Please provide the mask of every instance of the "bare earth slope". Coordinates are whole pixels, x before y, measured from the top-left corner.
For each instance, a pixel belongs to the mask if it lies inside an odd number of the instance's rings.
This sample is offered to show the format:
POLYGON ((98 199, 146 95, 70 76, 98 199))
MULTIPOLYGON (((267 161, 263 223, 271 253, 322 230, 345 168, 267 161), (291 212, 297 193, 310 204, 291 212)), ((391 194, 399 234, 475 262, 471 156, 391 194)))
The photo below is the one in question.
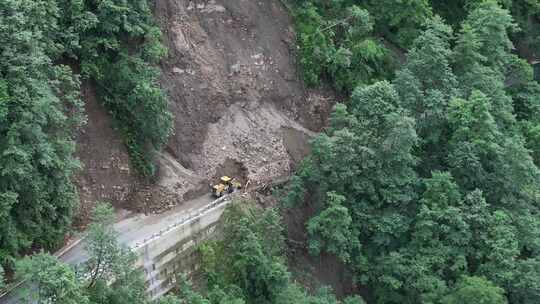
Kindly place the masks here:
POLYGON ((112 203, 117 207, 123 207, 127 202, 132 189, 136 188, 137 180, 136 174, 131 168, 127 151, 120 137, 114 129, 112 119, 105 109, 98 102, 91 85, 83 83, 81 92, 85 103, 85 109, 87 116, 87 123, 79 131, 77 138, 77 150, 76 155, 79 159, 83 167, 75 179, 79 191, 80 207, 76 224, 83 225, 88 221, 90 212, 97 201, 107 201, 112 203))
POLYGON ((130 168, 127 153, 106 112, 96 101, 90 86, 84 86, 83 91, 89 121, 78 137, 78 155, 85 168, 77 177, 83 210, 81 215, 83 219, 96 200, 110 200, 115 206, 141 212, 160 212, 184 201, 208 192, 208 184, 221 175, 231 175, 250 185, 260 184, 290 174, 292 168, 307 152, 307 142, 312 131, 322 128, 334 99, 319 92, 306 90, 297 76, 293 50, 295 38, 287 12, 278 0, 196 0, 155 0, 155 14, 164 34, 163 40, 169 49, 169 55, 162 65, 162 85, 170 97, 170 108, 175 116, 175 131, 163 153, 158 156, 158 177, 154 184, 142 184, 130 168))
POLYGON ((292 166, 306 151, 305 147, 311 130, 318 130, 324 123, 332 103, 332 99, 317 92, 306 91, 297 77, 292 49, 294 45, 294 36, 287 13, 278 0, 219 0, 199 1, 177 0, 156 0, 156 17, 164 33, 164 40, 169 49, 169 56, 162 66, 163 72, 162 83, 170 97, 170 106, 175 116, 175 135, 171 138, 165 153, 161 158, 158 186, 151 191, 154 203, 165 195, 167 204, 174 204, 207 190, 207 184, 221 174, 234 175, 251 185, 265 182, 289 174, 292 166), (155 189, 160 189, 157 196, 155 189))

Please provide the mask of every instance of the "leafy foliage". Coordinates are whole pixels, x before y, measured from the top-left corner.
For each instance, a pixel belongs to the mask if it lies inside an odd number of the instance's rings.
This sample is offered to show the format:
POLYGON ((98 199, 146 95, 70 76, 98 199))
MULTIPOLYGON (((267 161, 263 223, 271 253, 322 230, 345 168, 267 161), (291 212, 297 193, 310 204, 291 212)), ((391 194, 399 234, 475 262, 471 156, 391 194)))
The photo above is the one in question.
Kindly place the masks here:
POLYGON ((371 83, 377 79, 383 79, 391 74, 393 63, 393 59, 383 45, 372 36, 373 21, 368 11, 356 5, 352 5, 346 1, 321 2, 317 1, 311 2, 307 1, 303 4, 298 5, 295 11, 295 19, 297 23, 297 28, 299 55, 300 64, 303 70, 305 81, 310 85, 318 85, 322 79, 329 78, 336 89, 349 93, 356 85, 371 83))
POLYGON ((503 304, 507 303, 505 298, 503 289, 495 286, 484 278, 478 277, 463 277, 456 285, 451 294, 445 297, 442 302, 444 304, 467 304, 478 303, 503 304))
MULTIPOLYGON (((72 212, 77 203, 77 193, 70 179, 80 164, 73 158, 74 146, 74 131, 83 121, 81 102, 79 98, 79 81, 68 66, 52 64, 65 49, 56 38, 60 31, 57 19, 60 13, 54 1, 16 1, 0 1, 0 51, 3 59, 0 65, 0 207, 0 259, 2 263, 11 262, 16 255, 33 244, 46 247, 55 246, 61 240, 70 224, 72 212)), ((71 35, 68 31, 62 35, 71 35)))
MULTIPOLYGON (((309 252, 314 255, 324 252, 335 255, 354 271, 356 279, 373 303, 537 303, 540 296, 540 170, 540 88, 527 61, 514 54, 514 46, 531 61, 537 54, 540 6, 537 0, 380 1, 362 0, 296 0, 293 12, 296 21, 299 63, 309 86, 327 81, 340 92, 351 96, 346 104, 336 104, 327 129, 312 140, 312 151, 295 174, 283 201, 290 207, 306 204, 317 213, 306 222, 309 252), (398 71, 388 47, 408 50, 407 58, 398 71)), ((53 1, 1 0, 0 25, 0 175, 0 257, 5 263, 33 245, 52 247, 65 233, 77 196, 70 178, 79 165, 73 158, 73 131, 84 122, 79 95, 79 80, 65 63, 80 66, 82 76, 95 84, 101 101, 114 116, 136 166, 144 177, 153 176, 152 152, 160 148, 172 131, 166 96, 158 85, 159 71, 154 67, 166 53, 146 0, 59 0, 53 1)), ((285 243, 280 216, 274 209, 262 211, 236 206, 226 211, 223 239, 200 246, 208 289, 204 295, 194 291, 185 278, 180 280, 179 297, 168 296, 161 303, 243 304, 247 303, 358 304, 365 301, 355 296, 340 301, 325 287, 311 294, 292 281, 285 262, 285 243)), ((91 275, 86 279, 48 255, 40 254, 17 263, 18 275, 34 283, 29 296, 44 303, 148 303, 141 274, 133 268, 134 256, 119 246, 112 227, 111 207, 98 206, 88 233, 89 260, 82 271, 91 275)))
MULTIPOLYGON (((179 275, 177 292, 159 299, 156 303, 163 304, 244 304, 248 303, 303 304, 365 304, 360 296, 348 297, 339 302, 329 288, 322 288, 313 295, 309 295, 305 290, 291 280, 285 263, 283 229, 281 218, 274 208, 263 211, 239 206, 249 204, 245 202, 241 204, 234 204, 225 211, 223 221, 224 239, 217 241, 204 243, 200 249, 204 274, 208 281, 208 290, 204 295, 195 291, 185 275, 179 275)), ((118 244, 117 238, 112 228, 113 218, 112 208, 106 204, 100 204, 94 212, 91 225, 85 238, 89 259, 84 267, 75 271, 69 266, 61 263, 55 257, 42 253, 20 261, 17 268, 17 275, 30 283, 25 285, 30 298, 38 303, 123 304, 147 304, 151 302, 145 293, 146 287, 140 270, 134 268, 134 259, 132 254, 118 244)))
POLYGON ((287 206, 309 204, 319 212, 306 223, 311 254, 319 254, 322 250, 335 255, 355 270, 358 282, 365 285, 375 303, 507 303, 535 303, 529 295, 538 295, 538 286, 526 282, 540 280, 538 268, 540 234, 539 225, 540 172, 534 161, 537 156, 538 84, 533 81, 528 64, 511 52, 512 44, 510 40, 516 28, 510 12, 491 0, 473 3, 457 34, 437 16, 425 23, 422 31, 412 43, 406 61, 392 82, 383 81, 355 87, 348 106, 337 104, 327 130, 312 141, 312 151, 294 177, 285 200, 287 206))
POLYGON ((167 51, 161 44, 161 32, 154 24, 152 14, 147 0, 126 1, 110 0, 97 2, 88 0, 84 2, 83 9, 75 19, 85 17, 91 21, 91 25, 87 26, 80 34, 81 46, 76 53, 81 62, 82 73, 96 82, 100 99, 113 115, 122 133, 133 163, 140 173, 145 177, 152 177, 155 173, 152 163, 153 152, 160 149, 172 132, 172 116, 167 107, 167 98, 158 83, 159 70, 152 66, 165 56, 167 51))
POLYGON ((113 228, 115 216, 112 208, 109 204, 100 203, 94 210, 92 218, 92 222, 88 229, 85 239, 86 249, 88 253, 88 259, 81 271, 90 275, 87 284, 87 288, 91 301, 98 303, 112 303, 116 304, 133 303, 146 303, 145 284, 141 270, 134 268, 136 257, 134 253, 119 244, 116 233, 113 228), (111 286, 108 282, 114 282, 111 286))
POLYGON ((58 245, 69 228, 72 214, 78 203, 78 196, 71 179, 74 173, 80 166, 73 156, 75 148, 74 133, 85 121, 80 94, 80 78, 71 71, 82 69, 82 77, 97 84, 100 99, 114 116, 128 146, 133 162, 143 176, 150 177, 154 174, 152 154, 163 145, 172 131, 172 117, 167 108, 167 98, 157 83, 159 72, 154 66, 167 52, 160 42, 160 31, 154 24, 149 5, 146 0, 131 1, 115 0, 98 1, 90 0, 21 1, 1 0, 0 5, 0 51, 3 60, 0 64, 0 234, 0 262, 9 265, 17 255, 33 246, 40 248, 52 248, 58 245))
POLYGON ((0 266, 0 290, 2 290, 5 286, 5 275, 4 270, 2 266, 0 266))
POLYGON ((316 294, 310 297, 301 287, 290 281, 290 274, 287 269, 283 253, 284 243, 281 219, 276 210, 268 209, 263 212, 245 206, 249 204, 245 203, 233 205, 226 210, 223 216, 224 226, 224 235, 221 241, 206 244, 201 247, 203 269, 208 280, 209 293, 206 299, 200 295, 192 291, 185 279, 181 279, 180 296, 187 303, 206 303, 210 304, 225 303, 237 304, 250 303, 274 303, 284 304, 288 303, 313 304, 359 304, 364 303, 360 297, 349 298, 340 303, 327 287, 322 289, 316 294))
POLYGON ((96 209, 93 215, 91 227, 85 238, 89 259, 84 267, 76 269, 59 261, 56 257, 43 253, 28 257, 17 262, 16 273, 19 278, 25 280, 25 287, 28 299, 37 303, 80 304, 96 304, 100 303, 117 304, 147 304, 148 300, 145 293, 146 287, 141 271, 134 267, 135 257, 129 250, 119 245, 117 238, 112 228, 112 223, 114 216, 112 208, 108 205, 102 203, 96 209))
POLYGON ((27 289, 28 297, 28 301, 40 303, 77 304, 89 303, 88 298, 83 292, 81 283, 77 278, 75 272, 68 266, 61 263, 54 257, 44 253, 40 253, 30 258, 25 258, 17 263, 17 272, 21 279, 25 280, 31 287, 27 289))
POLYGON ((451 64, 453 54, 450 46, 453 38, 453 30, 439 18, 435 18, 425 24, 424 32, 415 40, 409 52, 407 62, 396 74, 394 84, 404 106, 415 118, 417 131, 421 139, 419 152, 426 151, 420 158, 422 162, 418 168, 424 168, 420 175, 429 176, 431 170, 440 168, 439 164, 444 162, 445 153, 448 134, 448 125, 446 116, 450 99, 459 94, 457 78, 452 71, 451 64))
POLYGON ((382 0, 368 0, 367 3, 368 10, 376 17, 378 31, 400 46, 405 48, 409 46, 419 33, 421 25, 432 16, 432 10, 429 1, 425 0, 408 0, 402 1, 382 0))
MULTIPOLYGON (((536 0, 492 0, 493 3, 498 3, 503 7, 509 11, 516 22, 520 27, 520 31, 512 34, 513 38, 528 55, 538 56, 537 50, 540 42, 538 38, 538 34, 540 30, 540 3, 536 0)), ((454 1, 432 0, 433 11, 442 16, 453 26, 458 26, 469 13, 475 9, 485 1, 479 0, 458 0, 454 1)))
POLYGON ((307 228, 308 232, 311 237, 309 247, 311 254, 318 255, 324 249, 328 252, 335 254, 344 262, 348 262, 350 259, 349 253, 357 248, 348 248, 348 246, 360 246, 356 243, 350 242, 350 240, 357 239, 357 235, 352 234, 351 228, 352 218, 348 213, 348 209, 342 206, 343 202, 345 201, 345 197, 329 192, 327 201, 328 207, 317 216, 310 219, 307 228))

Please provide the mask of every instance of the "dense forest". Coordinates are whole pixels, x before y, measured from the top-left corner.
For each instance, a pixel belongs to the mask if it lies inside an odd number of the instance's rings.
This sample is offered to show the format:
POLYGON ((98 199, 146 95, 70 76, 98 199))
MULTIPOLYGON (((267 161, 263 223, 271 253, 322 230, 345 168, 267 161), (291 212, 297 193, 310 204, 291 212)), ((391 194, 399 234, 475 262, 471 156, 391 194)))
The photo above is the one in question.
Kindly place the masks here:
MULTIPOLYGON (((200 246, 205 289, 198 293, 187 278, 180 276, 175 293, 158 301, 163 304, 189 304, 295 303, 304 304, 419 303, 448 304, 460 303, 533 304, 540 299, 540 90, 530 63, 535 62, 540 43, 540 1, 536 0, 294 0, 281 2, 289 9, 296 31, 298 69, 306 85, 331 87, 343 100, 335 106, 325 130, 311 141, 311 151, 285 188, 277 192, 281 201, 278 209, 260 210, 244 202, 227 210, 223 218, 223 238, 200 246), (338 300, 329 288, 309 290, 295 282, 287 266, 288 249, 280 211, 293 208, 317 210, 305 223, 310 255, 332 254, 349 269, 362 293, 338 300)), ((51 249, 61 243, 70 226, 78 195, 71 178, 80 166, 74 155, 76 129, 86 121, 80 91, 81 82, 93 83, 100 101, 112 115, 141 178, 154 176, 153 154, 165 144, 172 131, 172 115, 167 108, 167 96, 160 87, 158 63, 167 53, 152 15, 151 0, 0 0, 0 263, 17 277, 33 283, 27 296, 41 303, 148 303, 142 273, 133 267, 135 257, 118 243, 112 224, 114 217, 110 206, 100 204, 86 233, 89 261, 76 269, 43 252, 21 259, 22 255, 38 248, 51 249)), ((4 272, 0 266, 0 288, 4 272)))
POLYGON ((57 0, 0 0, 0 53, 2 57, 0 69, 0 260, 2 264, 11 264, 16 256, 34 247, 52 248, 62 241, 78 201, 78 195, 72 181, 73 173, 81 166, 73 156, 75 149, 74 135, 78 127, 86 121, 80 94, 81 81, 93 82, 99 98, 113 116, 128 148, 133 163, 143 176, 151 176, 153 169, 151 161, 153 151, 160 148, 172 130, 171 115, 167 108, 167 99, 157 82, 159 71, 154 66, 167 52, 160 42, 160 30, 155 26, 147 0, 131 1, 57 0))
POLYGON ((305 1, 297 14, 302 62, 307 83, 327 81, 350 96, 346 102, 336 105, 327 130, 313 140, 311 153, 292 180, 285 202, 290 207, 308 204, 319 211, 306 223, 310 252, 315 255, 324 251, 335 255, 354 272, 357 282, 369 289, 365 298, 374 303, 535 303, 540 297, 540 173, 539 169, 540 88, 527 61, 516 54, 514 44, 537 50, 538 1, 462 1, 458 4, 451 1, 381 1, 305 1), (381 37, 407 51, 406 60, 395 70, 387 71, 388 52, 377 37, 381 37))

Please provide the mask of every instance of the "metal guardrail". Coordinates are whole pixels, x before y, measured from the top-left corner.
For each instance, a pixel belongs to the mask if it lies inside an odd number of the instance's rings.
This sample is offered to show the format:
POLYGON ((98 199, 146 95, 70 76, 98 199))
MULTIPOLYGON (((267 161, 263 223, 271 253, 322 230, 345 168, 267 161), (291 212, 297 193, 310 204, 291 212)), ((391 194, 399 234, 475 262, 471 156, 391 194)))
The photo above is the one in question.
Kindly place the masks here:
POLYGON ((202 216, 207 213, 213 209, 221 206, 230 202, 229 196, 225 196, 216 200, 204 206, 204 207, 189 213, 185 216, 181 217, 179 220, 147 238, 145 238, 140 242, 136 242, 135 245, 130 247, 131 251, 135 251, 142 247, 143 247, 152 242, 157 240, 163 236, 180 227, 202 216))

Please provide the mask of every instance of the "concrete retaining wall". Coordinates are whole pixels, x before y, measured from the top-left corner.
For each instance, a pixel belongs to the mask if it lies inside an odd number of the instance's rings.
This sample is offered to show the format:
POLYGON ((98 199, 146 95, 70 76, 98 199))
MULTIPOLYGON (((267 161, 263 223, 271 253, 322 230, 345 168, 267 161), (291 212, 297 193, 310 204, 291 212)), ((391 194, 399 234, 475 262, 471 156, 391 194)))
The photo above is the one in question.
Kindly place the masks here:
POLYGON ((198 270, 198 259, 196 249, 200 243, 215 236, 215 228, 224 210, 230 202, 230 198, 227 197, 214 201, 214 202, 197 211, 189 218, 179 219, 179 224, 162 233, 160 236, 133 249, 139 256, 136 266, 140 267, 144 270, 148 287, 147 292, 152 299, 156 299, 167 292, 174 287, 176 275, 182 273, 192 274, 198 270))

